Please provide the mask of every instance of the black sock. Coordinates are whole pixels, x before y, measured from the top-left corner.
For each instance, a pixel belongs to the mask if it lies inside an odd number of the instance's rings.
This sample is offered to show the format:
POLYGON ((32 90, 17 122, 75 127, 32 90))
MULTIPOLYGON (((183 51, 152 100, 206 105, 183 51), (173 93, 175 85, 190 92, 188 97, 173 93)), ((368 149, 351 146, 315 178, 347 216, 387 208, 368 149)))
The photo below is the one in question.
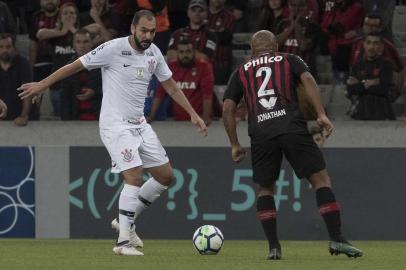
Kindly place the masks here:
POLYGON ((322 216, 327 227, 328 232, 331 240, 336 241, 343 241, 341 230, 340 207, 338 203, 336 202, 334 194, 331 188, 327 187, 323 187, 316 190, 316 196, 317 204, 319 212, 322 216))
POLYGON ((277 236, 276 215, 276 211, 275 202, 273 196, 267 195, 258 197, 257 202, 257 214, 269 243, 269 249, 276 248, 276 247, 280 248, 280 244, 277 236))

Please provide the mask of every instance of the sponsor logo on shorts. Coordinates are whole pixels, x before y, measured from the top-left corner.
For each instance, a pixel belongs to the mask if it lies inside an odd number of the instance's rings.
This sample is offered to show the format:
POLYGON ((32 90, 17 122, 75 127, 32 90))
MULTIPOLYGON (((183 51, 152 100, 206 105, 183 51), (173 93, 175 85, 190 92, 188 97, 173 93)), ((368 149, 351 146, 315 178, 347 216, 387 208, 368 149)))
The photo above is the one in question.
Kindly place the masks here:
POLYGON ((121 153, 123 156, 123 161, 126 162, 130 162, 134 159, 134 155, 132 154, 132 150, 130 149, 126 149, 122 152, 121 153))

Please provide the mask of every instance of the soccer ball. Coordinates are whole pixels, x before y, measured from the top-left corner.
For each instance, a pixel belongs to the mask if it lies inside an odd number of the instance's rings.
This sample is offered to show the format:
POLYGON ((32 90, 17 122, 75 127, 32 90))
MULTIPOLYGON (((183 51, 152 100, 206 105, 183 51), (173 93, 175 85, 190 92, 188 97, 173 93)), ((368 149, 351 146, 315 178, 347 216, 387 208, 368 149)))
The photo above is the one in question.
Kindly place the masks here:
POLYGON ((220 250, 224 242, 224 238, 222 232, 216 227, 212 225, 203 225, 197 229, 194 233, 193 238, 193 244, 197 251, 202 255, 210 255, 217 254, 220 250))

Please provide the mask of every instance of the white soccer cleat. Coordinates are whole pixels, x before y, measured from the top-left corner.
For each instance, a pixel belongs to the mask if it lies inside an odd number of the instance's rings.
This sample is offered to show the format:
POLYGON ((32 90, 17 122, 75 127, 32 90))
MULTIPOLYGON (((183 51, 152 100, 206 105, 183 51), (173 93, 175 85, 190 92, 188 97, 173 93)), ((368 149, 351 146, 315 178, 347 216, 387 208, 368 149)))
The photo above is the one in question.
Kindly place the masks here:
POLYGON ((125 243, 118 245, 113 248, 113 252, 117 255, 136 256, 141 256, 145 255, 143 253, 139 251, 128 242, 130 241, 124 241, 128 243, 125 243))
MULTIPOLYGON (((129 236, 129 243, 133 246, 139 248, 143 248, 143 241, 140 239, 135 230, 135 225, 133 224, 130 229, 129 236)), ((111 223, 112 228, 118 232, 120 231, 119 223, 117 218, 115 218, 111 223)))

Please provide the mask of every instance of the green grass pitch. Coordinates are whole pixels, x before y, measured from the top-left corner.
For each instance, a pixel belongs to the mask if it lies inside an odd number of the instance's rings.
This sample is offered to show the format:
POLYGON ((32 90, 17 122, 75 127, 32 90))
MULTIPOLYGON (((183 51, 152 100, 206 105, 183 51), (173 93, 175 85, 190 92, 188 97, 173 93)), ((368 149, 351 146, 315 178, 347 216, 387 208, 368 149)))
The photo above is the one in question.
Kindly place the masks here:
POLYGON ((297 269, 304 270, 308 269, 317 270, 355 269, 360 270, 385 269, 394 270, 406 270, 406 241, 354 241, 353 244, 363 250, 365 255, 361 258, 353 259, 348 258, 344 255, 332 256, 327 252, 327 241, 282 241, 283 260, 279 261, 266 261, 267 249, 265 241, 240 241, 226 240, 223 248, 218 255, 199 255, 194 249, 191 241, 181 240, 144 240, 145 246, 143 250, 146 256, 117 256, 112 254, 113 240, 39 240, 17 239, 0 239, 0 270, 45 270, 49 269, 56 270, 74 270, 78 269, 91 270, 99 270, 106 269, 110 270, 139 269, 146 270, 150 269, 181 270, 186 269, 190 270, 209 269, 218 270, 255 269, 269 269, 274 270, 283 269, 292 270, 297 269))

